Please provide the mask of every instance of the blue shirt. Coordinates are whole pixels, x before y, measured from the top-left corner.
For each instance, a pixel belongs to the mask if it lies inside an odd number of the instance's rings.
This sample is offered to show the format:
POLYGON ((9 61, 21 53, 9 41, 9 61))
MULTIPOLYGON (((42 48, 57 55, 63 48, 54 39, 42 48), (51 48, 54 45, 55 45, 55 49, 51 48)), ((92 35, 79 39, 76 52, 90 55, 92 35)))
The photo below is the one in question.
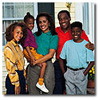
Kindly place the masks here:
POLYGON ((58 36, 57 35, 53 35, 52 36, 51 31, 50 31, 46 33, 41 32, 43 33, 39 36, 35 35, 37 34, 35 32, 34 35, 36 40, 37 46, 37 53, 44 55, 48 54, 50 49, 54 49, 57 50, 58 42, 58 36))
POLYGON ((86 48, 85 46, 88 42, 84 40, 82 42, 78 43, 77 43, 72 40, 68 40, 70 41, 67 41, 64 45, 60 55, 60 58, 65 59, 67 60, 67 64, 66 65, 70 67, 75 69, 76 68, 81 68, 82 67, 87 68, 88 67, 88 63, 91 61, 94 61, 93 51, 86 48))

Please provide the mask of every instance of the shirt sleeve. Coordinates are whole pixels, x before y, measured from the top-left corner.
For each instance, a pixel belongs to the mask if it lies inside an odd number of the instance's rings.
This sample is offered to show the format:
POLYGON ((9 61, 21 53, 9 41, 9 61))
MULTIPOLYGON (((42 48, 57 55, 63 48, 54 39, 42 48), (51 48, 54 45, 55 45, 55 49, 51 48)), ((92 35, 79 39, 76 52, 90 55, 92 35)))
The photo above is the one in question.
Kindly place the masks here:
POLYGON ((89 41, 89 39, 84 30, 83 31, 82 35, 81 33, 81 38, 87 41, 89 41))
POLYGON ((59 40, 57 35, 53 35, 50 41, 50 49, 54 49, 57 50, 58 44, 58 40, 59 40))
POLYGON ((94 58, 93 51, 86 48, 87 52, 87 62, 94 61, 94 58))
POLYGON ((4 50, 4 55, 6 64, 6 68, 8 72, 8 75, 13 86, 14 84, 17 88, 19 85, 19 77, 17 71, 16 73, 17 68, 16 63, 17 65, 17 62, 15 58, 13 53, 9 47, 6 47, 4 50))
POLYGON ((29 40, 30 35, 29 37, 29 30, 26 38, 24 41, 23 46, 24 47, 25 47, 29 46, 30 38, 29 40))
POLYGON ((65 59, 66 59, 66 58, 67 54, 66 56, 67 49, 66 51, 67 47, 66 43, 65 43, 62 49, 60 56, 60 58, 65 59))

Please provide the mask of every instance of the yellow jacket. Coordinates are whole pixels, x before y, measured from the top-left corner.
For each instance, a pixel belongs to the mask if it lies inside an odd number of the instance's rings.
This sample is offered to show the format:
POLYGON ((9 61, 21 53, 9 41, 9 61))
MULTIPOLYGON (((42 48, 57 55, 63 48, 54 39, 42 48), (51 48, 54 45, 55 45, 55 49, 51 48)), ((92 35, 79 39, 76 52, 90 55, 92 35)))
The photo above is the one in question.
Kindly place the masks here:
MULTIPOLYGON (((20 85, 19 81, 19 77, 17 72, 15 71, 17 70, 21 70, 19 71, 24 70, 24 58, 22 51, 19 45, 17 44, 12 40, 6 44, 4 48, 4 54, 6 66, 6 68, 8 72, 9 77, 12 84, 13 85, 17 86, 16 87, 20 85)), ((24 72, 24 77, 26 75, 25 70, 24 72)))

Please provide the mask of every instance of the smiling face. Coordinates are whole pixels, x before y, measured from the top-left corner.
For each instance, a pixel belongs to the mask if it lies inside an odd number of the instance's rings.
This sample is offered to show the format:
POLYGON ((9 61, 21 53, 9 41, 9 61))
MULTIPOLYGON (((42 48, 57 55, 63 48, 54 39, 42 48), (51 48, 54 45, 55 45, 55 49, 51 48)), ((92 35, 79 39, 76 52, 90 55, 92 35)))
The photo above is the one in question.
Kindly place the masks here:
POLYGON ((49 30, 49 22, 45 16, 43 16, 39 18, 39 26, 41 30, 45 33, 47 33, 49 30))
POLYGON ((13 32, 13 38, 14 36, 13 40, 18 42, 22 39, 23 35, 22 28, 20 26, 16 26, 13 32))
POLYGON ((81 39, 82 41, 81 36, 82 30, 78 27, 74 27, 71 29, 71 33, 74 41, 76 42, 80 42, 81 39))
POLYGON ((59 16, 59 23, 61 27, 61 28, 65 33, 69 30, 70 26, 70 22, 71 18, 69 18, 69 16, 64 12, 62 13, 60 13, 59 16))
POLYGON ((34 27, 34 20, 32 18, 28 18, 26 24, 27 26, 31 31, 34 27))

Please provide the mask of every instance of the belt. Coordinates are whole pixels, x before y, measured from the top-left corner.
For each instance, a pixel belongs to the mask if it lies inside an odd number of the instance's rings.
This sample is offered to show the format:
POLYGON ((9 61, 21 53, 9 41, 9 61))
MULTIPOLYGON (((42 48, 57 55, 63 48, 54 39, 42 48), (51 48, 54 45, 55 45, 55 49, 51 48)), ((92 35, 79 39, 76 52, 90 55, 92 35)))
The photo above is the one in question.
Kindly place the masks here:
POLYGON ((74 71, 76 71, 84 69, 82 66, 82 68, 78 68, 74 69, 68 66, 66 67, 74 71))

